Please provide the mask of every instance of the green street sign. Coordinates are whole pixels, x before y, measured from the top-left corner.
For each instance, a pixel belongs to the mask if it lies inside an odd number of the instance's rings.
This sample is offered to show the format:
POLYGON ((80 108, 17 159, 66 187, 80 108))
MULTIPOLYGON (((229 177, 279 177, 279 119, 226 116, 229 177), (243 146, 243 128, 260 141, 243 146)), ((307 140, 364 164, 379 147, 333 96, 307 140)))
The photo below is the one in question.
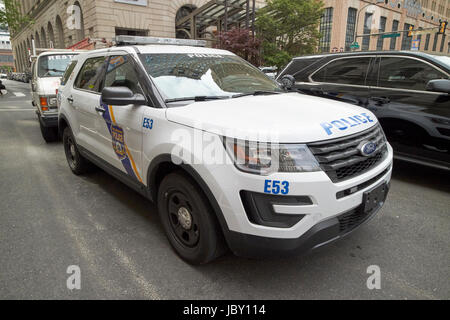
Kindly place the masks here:
POLYGON ((350 47, 352 49, 359 49, 360 47, 358 42, 355 42, 351 44, 350 47))
POLYGON ((401 34, 399 33, 393 33, 389 34, 385 34, 381 35, 382 40, 383 39, 388 38, 396 38, 401 36, 401 34))

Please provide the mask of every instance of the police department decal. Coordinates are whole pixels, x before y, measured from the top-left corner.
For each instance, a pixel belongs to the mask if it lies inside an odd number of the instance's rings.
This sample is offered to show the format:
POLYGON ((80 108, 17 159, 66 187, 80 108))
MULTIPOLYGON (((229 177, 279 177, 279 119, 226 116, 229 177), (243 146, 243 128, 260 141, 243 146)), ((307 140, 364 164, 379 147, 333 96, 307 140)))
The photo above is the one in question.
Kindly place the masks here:
POLYGON ((111 128, 112 144, 115 152, 121 161, 127 157, 124 139, 124 132, 122 128, 116 125, 112 125, 111 128))

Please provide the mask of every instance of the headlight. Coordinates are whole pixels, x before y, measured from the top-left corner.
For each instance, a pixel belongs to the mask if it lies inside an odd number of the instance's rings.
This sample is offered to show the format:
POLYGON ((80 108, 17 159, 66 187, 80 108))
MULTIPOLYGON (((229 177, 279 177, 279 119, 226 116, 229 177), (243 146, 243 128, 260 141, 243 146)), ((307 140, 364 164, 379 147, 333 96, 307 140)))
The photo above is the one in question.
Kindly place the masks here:
POLYGON ((277 172, 315 172, 321 170, 317 161, 306 145, 300 144, 279 144, 261 143, 225 138, 224 143, 227 151, 234 161, 237 168, 242 171, 255 174, 266 175, 277 172))

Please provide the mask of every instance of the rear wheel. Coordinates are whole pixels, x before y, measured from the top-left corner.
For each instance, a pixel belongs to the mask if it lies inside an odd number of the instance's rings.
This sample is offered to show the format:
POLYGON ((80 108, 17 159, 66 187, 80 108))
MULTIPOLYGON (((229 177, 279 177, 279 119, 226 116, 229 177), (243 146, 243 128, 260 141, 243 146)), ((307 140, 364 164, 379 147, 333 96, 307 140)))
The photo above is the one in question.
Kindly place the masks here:
POLYGON ((170 174, 164 178, 160 185, 158 192, 158 211, 167 236, 172 246, 181 258, 190 263, 195 264, 205 264, 213 260, 217 257, 224 253, 224 245, 220 228, 217 221, 214 213, 206 198, 192 179, 180 172, 176 172, 170 174))
POLYGON ((63 143, 67 161, 72 172, 76 175, 80 175, 88 171, 90 166, 90 162, 80 154, 77 146, 72 132, 70 128, 66 127, 63 133, 63 143))
POLYGON ((46 127, 43 125, 41 120, 39 118, 40 129, 42 136, 47 143, 49 143, 54 142, 58 140, 58 128, 56 127, 46 127))

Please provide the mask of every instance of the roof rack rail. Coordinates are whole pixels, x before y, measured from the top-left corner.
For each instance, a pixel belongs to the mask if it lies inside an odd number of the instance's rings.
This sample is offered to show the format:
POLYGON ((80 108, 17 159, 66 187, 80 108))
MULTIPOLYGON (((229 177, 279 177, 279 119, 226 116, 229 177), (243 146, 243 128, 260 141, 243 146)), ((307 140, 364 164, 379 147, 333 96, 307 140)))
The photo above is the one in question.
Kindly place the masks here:
POLYGON ((131 45, 150 45, 154 44, 165 45, 193 46, 200 47, 206 47, 206 41, 202 40, 183 39, 165 38, 151 37, 137 36, 133 36, 121 35, 115 37, 115 41, 117 46, 131 45))

